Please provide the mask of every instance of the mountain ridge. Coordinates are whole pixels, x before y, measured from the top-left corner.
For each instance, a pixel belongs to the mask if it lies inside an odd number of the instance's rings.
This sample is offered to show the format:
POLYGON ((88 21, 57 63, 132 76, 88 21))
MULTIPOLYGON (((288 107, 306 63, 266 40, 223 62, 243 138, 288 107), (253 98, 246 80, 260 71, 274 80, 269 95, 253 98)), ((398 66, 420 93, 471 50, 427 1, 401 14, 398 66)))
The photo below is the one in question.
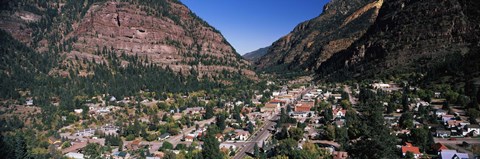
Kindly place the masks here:
POLYGON ((246 53, 243 56, 244 58, 252 62, 256 62, 258 60, 267 53, 267 52, 269 48, 270 47, 264 47, 259 49, 258 49, 254 51, 246 53))
POLYGON ((278 40, 272 44, 267 54, 254 64, 260 70, 267 70, 271 68, 280 67, 280 70, 293 70, 298 69, 309 72, 314 69, 335 53, 346 48, 363 34, 373 22, 379 9, 384 0, 361 0, 351 1, 337 0, 333 0, 324 6, 324 11, 317 17, 301 23, 294 28, 293 31, 278 40))
POLYGON ((66 66, 71 67, 76 65, 76 59, 94 59, 98 62, 107 62, 105 58, 94 53, 107 48, 116 52, 118 56, 123 53, 128 55, 139 56, 149 63, 157 64, 165 68, 167 67, 181 74, 187 74, 193 69, 199 72, 199 78, 216 78, 224 71, 232 73, 239 73, 255 80, 256 75, 250 68, 248 61, 244 60, 226 40, 220 32, 198 17, 179 1, 173 0, 149 1, 124 0, 120 1, 93 1, 61 3, 49 2, 33 5, 27 4, 28 0, 17 2, 10 2, 14 7, 7 11, 2 11, 2 17, 12 17, 3 19, 0 28, 5 30, 21 41, 41 52, 50 51, 59 52, 66 56, 63 63, 74 63, 66 66), (33 17, 32 21, 27 21, 25 17, 33 17))

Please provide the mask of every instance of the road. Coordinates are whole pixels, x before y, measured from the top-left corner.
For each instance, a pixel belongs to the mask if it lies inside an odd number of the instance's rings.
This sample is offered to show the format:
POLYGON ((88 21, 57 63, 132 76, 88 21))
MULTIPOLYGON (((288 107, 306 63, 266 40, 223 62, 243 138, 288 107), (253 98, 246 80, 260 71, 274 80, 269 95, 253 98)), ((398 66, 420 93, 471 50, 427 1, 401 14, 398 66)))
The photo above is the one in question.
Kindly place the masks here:
MULTIPOLYGON (((270 128, 276 124, 277 123, 270 121, 272 120, 267 120, 263 126, 260 130, 255 133, 258 135, 251 137, 245 142, 243 142, 239 145, 243 145, 243 147, 240 147, 239 151, 237 152, 233 158, 234 159, 241 159, 245 157, 247 152, 252 152, 255 144, 258 144, 259 147, 261 147, 263 143, 266 139, 268 139, 271 134, 268 130, 270 128)), ((274 118, 278 118, 277 114, 275 114, 274 118)), ((234 144, 236 145, 240 142, 238 142, 234 144)))
POLYGON ((344 90, 349 96, 350 104, 351 102, 352 106, 356 105, 357 104, 357 100, 352 96, 352 92, 351 91, 350 86, 346 85, 344 85, 344 90))
POLYGON ((455 140, 449 140, 449 138, 434 138, 435 143, 450 144, 462 144, 463 141, 464 143, 464 141, 470 144, 480 144, 480 139, 476 138, 455 138, 455 140))
MULTIPOLYGON (((175 136, 171 136, 170 138, 166 139, 166 141, 170 142, 174 147, 181 142, 182 137, 183 139, 183 134, 187 134, 194 130, 195 128, 195 126, 193 126, 189 128, 184 128, 179 134, 175 136)), ((148 144, 150 148, 149 150, 151 153, 155 152, 163 145, 163 141, 158 141, 148 142, 144 141, 144 144, 148 144)), ((202 127, 207 124, 210 124, 215 121, 215 118, 211 118, 206 120, 201 121, 197 121, 193 124, 197 124, 201 127, 202 127)), ((124 145, 126 145, 125 143, 124 145)))
MULTIPOLYGON (((171 137, 166 140, 167 141, 171 143, 175 146, 180 142, 183 137, 183 134, 188 134, 195 129, 195 126, 193 126, 189 128, 184 128, 180 134, 171 137)), ((205 126, 207 124, 212 124, 210 123, 214 122, 215 118, 214 117, 206 120, 200 121, 194 123, 195 125, 197 124, 201 127, 205 126)))

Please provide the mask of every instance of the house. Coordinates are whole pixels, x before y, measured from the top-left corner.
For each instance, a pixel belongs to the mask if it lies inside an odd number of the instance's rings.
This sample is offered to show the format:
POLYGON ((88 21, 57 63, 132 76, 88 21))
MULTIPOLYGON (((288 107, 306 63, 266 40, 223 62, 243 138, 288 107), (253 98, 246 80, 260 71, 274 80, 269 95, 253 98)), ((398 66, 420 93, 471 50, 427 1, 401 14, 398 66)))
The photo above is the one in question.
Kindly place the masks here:
POLYGON ((332 153, 333 159, 347 159, 348 157, 348 153, 344 151, 335 151, 333 152, 332 153))
POLYGON ((298 104, 294 106, 296 107, 295 108, 294 111, 297 112, 308 112, 310 111, 312 107, 310 105, 304 104, 298 104))
POLYGON ((448 128, 452 128, 460 126, 461 121, 454 120, 451 120, 447 121, 447 126, 448 128))
POLYGON ((280 104, 278 103, 266 103, 264 107, 262 107, 260 111, 263 112, 275 112, 280 108, 280 104))
POLYGON ((33 99, 29 99, 27 100, 26 101, 26 105, 28 106, 32 106, 33 104, 33 99))
POLYGON ((115 159, 120 159, 129 158, 129 154, 126 152, 122 151, 119 151, 112 153, 112 157, 113 155, 115 159))
POLYGON ((451 120, 454 120, 454 116, 452 115, 442 115, 442 121, 445 123, 451 120))
POLYGON ((171 134, 167 133, 165 133, 161 135, 158 137, 158 141, 159 139, 161 141, 169 138, 171 134))
POLYGON ((438 152, 439 155, 440 153, 440 152, 444 150, 448 150, 448 148, 444 145, 440 143, 435 143, 437 144, 432 145, 432 149, 437 152, 438 152))
POLYGON ((140 147, 141 141, 139 140, 135 140, 130 143, 126 145, 127 149, 132 150, 138 150, 140 147))
POLYGON ((288 114, 292 117, 299 118, 304 118, 312 115, 312 112, 310 111, 299 111, 301 112, 294 111, 296 112, 291 112, 288 114))
POLYGON ((446 138, 451 136, 451 131, 445 130, 436 130, 436 137, 439 137, 446 138))
POLYGON ((480 135, 480 125, 476 124, 471 124, 473 125, 466 125, 464 128, 463 135, 465 136, 469 135, 476 136, 480 135))
POLYGON ((65 154, 65 157, 75 159, 84 159, 84 154, 80 153, 68 152, 70 153, 65 154))
POLYGON ((438 117, 442 117, 441 116, 447 115, 447 111, 446 111, 442 109, 438 109, 435 111, 435 115, 438 117))
POLYGON ((205 109, 202 107, 191 107, 193 108, 188 108, 183 111, 183 114, 199 114, 205 109))
POLYGON ((219 133, 215 135, 215 138, 220 142, 222 142, 224 140, 224 136, 220 133, 219 133))
POLYGON ((77 114, 81 114, 83 111, 83 109, 74 109, 74 112, 77 114))
POLYGON ((195 136, 191 134, 190 134, 186 136, 185 137, 185 141, 189 142, 193 142, 195 138, 195 136))
POLYGON ((342 95, 340 94, 331 94, 331 96, 333 96, 335 100, 341 100, 342 99, 342 95))
POLYGON ((467 153, 459 153, 455 150, 442 150, 440 153, 440 159, 469 159, 469 157, 467 153))
POLYGON ((345 110, 341 108, 337 108, 332 110, 333 116, 335 118, 341 118, 345 117, 346 113, 346 110, 345 110))
POLYGON ((390 88, 391 87, 390 84, 379 83, 375 83, 370 85, 373 87, 371 88, 376 89, 381 89, 390 88))
POLYGON ((236 139, 239 140, 243 140, 243 141, 248 139, 248 138, 250 134, 248 131, 243 131, 245 130, 236 129, 238 130, 235 130, 236 139))
POLYGON ((284 100, 275 99, 268 102, 274 104, 279 104, 279 106, 282 106, 286 104, 286 101, 284 100))
POLYGON ((306 106, 310 107, 310 108, 315 106, 315 102, 313 101, 300 101, 300 104, 304 105, 302 106, 306 106))
POLYGON ((402 151, 402 156, 405 157, 408 151, 409 152, 410 152, 414 154, 414 158, 419 158, 421 154, 419 150, 419 147, 416 147, 412 145, 413 144, 406 142, 408 143, 404 144, 406 145, 401 147, 402 151))

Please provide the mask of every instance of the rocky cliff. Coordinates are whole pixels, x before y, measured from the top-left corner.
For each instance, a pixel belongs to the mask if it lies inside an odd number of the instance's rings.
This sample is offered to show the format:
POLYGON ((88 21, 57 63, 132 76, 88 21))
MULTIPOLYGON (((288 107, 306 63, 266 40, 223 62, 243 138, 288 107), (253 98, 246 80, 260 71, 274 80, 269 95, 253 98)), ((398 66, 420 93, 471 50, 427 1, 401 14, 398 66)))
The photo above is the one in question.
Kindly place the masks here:
POLYGON ((255 77, 255 73, 249 69, 249 63, 240 56, 218 31, 199 18, 180 2, 175 0, 146 1, 128 0, 117 1, 109 0, 68 1, 63 3, 51 2, 32 2, 28 0, 24 0, 16 2, 1 2, 7 4, 2 9, 0 24, 0 28, 9 32, 12 36, 34 48, 40 52, 51 51, 59 52, 65 55, 64 63, 74 65, 76 59, 95 59, 98 63, 107 59, 96 52, 106 49, 115 51, 119 56, 123 54, 139 56, 147 64, 151 63, 170 68, 175 71, 185 73, 195 70, 199 73, 200 78, 216 76, 224 71, 238 73, 253 78, 255 77))
POLYGON ((383 0, 378 0, 374 1, 370 0, 333 0, 325 6, 321 15, 315 18, 300 24, 290 33, 273 43, 267 54, 260 59, 256 64, 257 68, 262 69, 269 69, 273 67, 281 67, 281 70, 290 70, 294 69, 311 70, 317 68, 322 63, 335 53, 348 47, 356 40, 363 35, 375 20, 379 10, 383 3, 383 0))
POLYGON ((326 62, 322 64, 318 70, 319 74, 324 77, 336 78, 345 77, 349 78, 354 77, 374 77, 378 75, 403 73, 413 71, 426 74, 433 74, 449 72, 471 76, 478 76, 478 65, 471 62, 479 59, 478 52, 479 43, 480 13, 478 9, 480 6, 480 2, 475 1, 457 0, 432 0, 424 1, 402 0, 385 0, 383 5, 375 22, 363 36, 351 46, 345 50, 338 53, 333 56, 326 62))

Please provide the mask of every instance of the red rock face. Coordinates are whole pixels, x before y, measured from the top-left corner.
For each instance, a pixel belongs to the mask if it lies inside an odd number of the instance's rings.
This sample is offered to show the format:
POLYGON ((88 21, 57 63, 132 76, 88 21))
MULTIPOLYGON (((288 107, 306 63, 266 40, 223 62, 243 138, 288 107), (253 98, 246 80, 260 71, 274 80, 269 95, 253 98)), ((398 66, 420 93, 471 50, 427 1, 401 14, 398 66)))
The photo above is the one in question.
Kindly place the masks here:
MULTIPOLYGON (((175 3, 171 3, 173 14, 179 15, 181 24, 178 24, 167 17, 160 17, 149 15, 138 6, 127 3, 108 2, 106 3, 93 5, 89 10, 81 22, 77 26, 74 31, 67 36, 68 38, 76 36, 78 40, 74 45, 74 54, 91 54, 100 48, 112 48, 119 53, 124 52, 131 55, 137 55, 141 57, 146 57, 154 63, 169 66, 173 69, 179 71, 188 71, 192 67, 186 63, 199 59, 191 57, 185 57, 185 53, 197 54, 209 56, 209 60, 218 59, 231 66, 213 65, 206 66, 202 65, 194 66, 200 72, 206 74, 213 72, 222 70, 237 71, 237 67, 244 67, 248 64, 245 60, 237 58, 236 53, 230 45, 226 43, 222 35, 209 26, 205 26, 200 22, 189 15, 190 11, 185 6, 175 3)), ((252 71, 244 70, 245 73, 252 74, 252 71)))
MULTIPOLYGON (((71 45, 71 49, 63 49, 68 61, 77 59, 74 57, 90 59, 94 58, 98 62, 105 58, 93 53, 104 48, 115 50, 118 54, 137 55, 143 59, 148 58, 149 62, 158 64, 164 67, 168 66, 175 71, 187 74, 193 68, 203 77, 208 77, 220 73, 224 70, 231 72, 240 72, 255 79, 255 73, 248 68, 250 64, 239 56, 233 48, 218 31, 196 16, 185 6, 178 2, 167 0, 166 12, 160 12, 152 7, 143 5, 139 2, 117 2, 112 0, 107 2, 93 3, 79 19, 72 22, 70 31, 65 35, 65 29, 70 27, 68 23, 62 23, 62 18, 69 18, 62 13, 63 5, 58 3, 60 18, 54 21, 53 31, 62 37, 56 41, 51 41, 47 38, 40 40, 37 50, 42 51, 47 51, 50 43, 60 46, 68 41, 76 39, 71 45)), ((15 37, 28 44, 30 33, 19 31, 18 26, 27 24, 27 20, 39 19, 41 15, 24 16, 26 20, 17 15, 13 20, 1 20, 0 28, 8 31, 15 37)), ((58 5, 52 2, 53 7, 58 5)))

